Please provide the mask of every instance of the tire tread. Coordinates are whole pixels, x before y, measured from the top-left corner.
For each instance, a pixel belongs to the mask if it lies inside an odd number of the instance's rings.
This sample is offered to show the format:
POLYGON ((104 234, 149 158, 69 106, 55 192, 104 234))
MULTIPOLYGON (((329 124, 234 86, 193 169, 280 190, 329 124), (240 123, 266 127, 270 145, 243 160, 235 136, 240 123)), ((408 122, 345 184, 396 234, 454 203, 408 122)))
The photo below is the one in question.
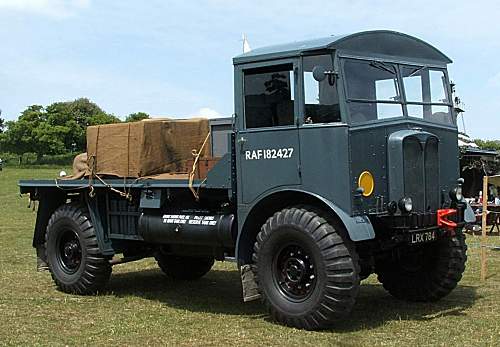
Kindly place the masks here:
POLYGON ((255 276, 263 302, 274 320, 286 325, 302 329, 313 330, 329 328, 337 319, 342 318, 352 310, 359 287, 359 272, 358 257, 353 244, 343 227, 339 226, 333 219, 326 216, 324 212, 310 206, 293 206, 277 212, 266 221, 257 235, 252 258, 255 264, 253 268, 255 276), (326 272, 326 284, 318 301, 300 317, 294 316, 287 316, 273 306, 262 289, 263 284, 259 282, 259 269, 269 265, 259 263, 259 255, 263 246, 278 226, 285 224, 292 225, 300 228, 311 237, 318 246, 326 272))
POLYGON ((88 295, 92 295, 102 291, 109 280, 111 273, 111 266, 109 263, 109 257, 100 253, 98 246, 95 230, 91 222, 90 217, 86 208, 79 204, 73 203, 63 205, 56 209, 49 220, 45 237, 46 256, 53 281, 58 289, 64 292, 72 294, 88 295), (64 219, 69 219, 73 221, 76 227, 76 232, 79 237, 81 247, 85 249, 87 256, 82 259, 82 265, 84 268, 79 278, 71 284, 65 283, 60 277, 58 264, 51 264, 49 254, 52 247, 51 243, 54 242, 55 235, 58 231, 56 223, 64 219))
POLYGON ((436 245, 438 254, 435 257, 435 263, 432 268, 412 274, 405 272, 395 260, 378 262, 375 269, 379 280, 387 291, 395 297, 402 300, 418 302, 434 302, 446 296, 455 288, 462 277, 467 259, 467 246, 465 242, 465 235, 461 232, 457 232, 456 236, 446 237, 437 241, 436 245))

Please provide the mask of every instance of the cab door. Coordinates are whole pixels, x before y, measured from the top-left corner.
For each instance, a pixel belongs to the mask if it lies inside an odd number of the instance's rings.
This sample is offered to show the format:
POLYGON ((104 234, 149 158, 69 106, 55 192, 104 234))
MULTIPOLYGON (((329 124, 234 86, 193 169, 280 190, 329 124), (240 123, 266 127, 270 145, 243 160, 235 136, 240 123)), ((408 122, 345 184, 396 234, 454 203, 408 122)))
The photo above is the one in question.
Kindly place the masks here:
POLYGON ((301 181, 300 172, 300 151, 297 121, 297 63, 293 60, 283 60, 266 65, 252 66, 241 69, 236 75, 241 88, 236 88, 240 92, 239 130, 236 135, 236 151, 238 171, 238 197, 239 203, 250 204, 261 195, 274 188, 299 185, 301 181))

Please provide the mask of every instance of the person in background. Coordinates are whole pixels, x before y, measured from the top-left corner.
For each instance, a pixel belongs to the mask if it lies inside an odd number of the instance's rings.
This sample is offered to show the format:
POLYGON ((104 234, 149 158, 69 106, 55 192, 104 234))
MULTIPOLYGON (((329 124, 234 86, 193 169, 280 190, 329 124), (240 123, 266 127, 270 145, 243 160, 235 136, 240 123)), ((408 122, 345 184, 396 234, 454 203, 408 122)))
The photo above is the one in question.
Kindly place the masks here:
POLYGON ((3 162, 1 158, 0 159, 0 171, 4 170, 3 169, 3 162))
POLYGON ((496 201, 496 199, 498 196, 498 192, 497 187, 492 184, 489 184, 488 189, 488 200, 491 201, 496 201))

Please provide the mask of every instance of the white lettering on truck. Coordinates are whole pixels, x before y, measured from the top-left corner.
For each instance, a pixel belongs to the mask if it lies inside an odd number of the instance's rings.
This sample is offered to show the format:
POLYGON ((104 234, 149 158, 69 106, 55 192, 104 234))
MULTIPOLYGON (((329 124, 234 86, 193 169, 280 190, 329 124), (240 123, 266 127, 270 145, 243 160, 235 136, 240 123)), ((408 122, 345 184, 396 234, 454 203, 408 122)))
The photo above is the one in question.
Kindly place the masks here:
POLYGON ((215 226, 217 223, 215 216, 180 215, 168 215, 166 214, 162 216, 162 220, 163 224, 181 224, 198 225, 202 225, 215 226))
POLYGON ((269 149, 265 149, 249 150, 245 151, 245 160, 258 160, 265 159, 263 160, 278 159, 288 159, 292 157, 295 148, 291 148, 269 149))

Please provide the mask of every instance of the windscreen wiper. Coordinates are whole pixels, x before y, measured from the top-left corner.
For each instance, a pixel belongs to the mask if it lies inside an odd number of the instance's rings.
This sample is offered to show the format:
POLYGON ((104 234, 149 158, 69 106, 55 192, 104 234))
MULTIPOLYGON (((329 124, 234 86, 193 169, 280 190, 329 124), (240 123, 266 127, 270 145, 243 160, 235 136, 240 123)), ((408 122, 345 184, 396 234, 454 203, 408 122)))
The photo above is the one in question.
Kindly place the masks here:
POLYGON ((396 73, 394 67, 392 66, 388 66, 385 64, 381 62, 375 61, 371 61, 370 64, 370 66, 386 71, 392 74, 394 74, 396 73))
POLYGON ((416 75, 418 73, 426 68, 424 65, 423 67, 421 67, 412 72, 409 76, 406 77, 411 77, 416 75))

